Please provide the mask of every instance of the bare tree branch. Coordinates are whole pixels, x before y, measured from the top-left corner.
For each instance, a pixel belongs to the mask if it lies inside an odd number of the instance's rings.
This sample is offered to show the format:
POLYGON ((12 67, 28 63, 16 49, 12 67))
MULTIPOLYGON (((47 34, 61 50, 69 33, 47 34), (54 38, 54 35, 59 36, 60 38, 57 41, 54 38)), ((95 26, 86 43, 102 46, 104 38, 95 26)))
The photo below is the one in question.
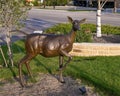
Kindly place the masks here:
POLYGON ((101 5, 101 9, 102 9, 108 0, 105 0, 101 5))

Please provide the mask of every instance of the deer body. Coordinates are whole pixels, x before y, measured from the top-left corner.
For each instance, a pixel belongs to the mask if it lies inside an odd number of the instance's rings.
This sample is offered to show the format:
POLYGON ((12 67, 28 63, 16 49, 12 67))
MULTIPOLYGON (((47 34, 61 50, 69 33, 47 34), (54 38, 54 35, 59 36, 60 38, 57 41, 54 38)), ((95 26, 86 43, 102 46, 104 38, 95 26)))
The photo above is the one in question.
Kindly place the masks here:
MULTIPOLYGON (((45 57, 52 57, 61 55, 65 55, 61 53, 60 50, 63 50, 67 52, 67 53, 71 51, 72 50, 73 42, 75 38, 76 37, 70 34, 64 35, 55 35, 51 34, 53 35, 43 34, 39 34, 36 33, 28 35, 25 43, 25 47, 27 52, 27 54, 33 54, 35 55, 40 54, 45 57)), ((73 32, 71 33, 75 35, 77 33, 73 32)))
POLYGON ((22 64, 25 64, 30 75, 31 75, 31 73, 29 63, 32 58, 39 54, 45 57, 52 57, 59 56, 59 64, 60 78, 60 82, 64 82, 62 75, 62 71, 71 60, 72 58, 70 54, 69 53, 72 49, 74 40, 76 35, 76 31, 79 30, 79 24, 85 21, 85 19, 84 19, 80 21, 77 20, 73 21, 71 17, 68 17, 69 21, 71 22, 73 26, 71 27, 73 27, 70 33, 66 34, 67 35, 62 35, 46 34, 42 34, 36 33, 28 35, 25 42, 26 55, 21 59, 18 65, 19 69, 19 75, 21 83, 21 84, 24 88, 23 78, 22 77, 22 73, 21 68, 22 70, 22 64), (67 63, 63 64, 63 58, 64 56, 68 57, 67 63))

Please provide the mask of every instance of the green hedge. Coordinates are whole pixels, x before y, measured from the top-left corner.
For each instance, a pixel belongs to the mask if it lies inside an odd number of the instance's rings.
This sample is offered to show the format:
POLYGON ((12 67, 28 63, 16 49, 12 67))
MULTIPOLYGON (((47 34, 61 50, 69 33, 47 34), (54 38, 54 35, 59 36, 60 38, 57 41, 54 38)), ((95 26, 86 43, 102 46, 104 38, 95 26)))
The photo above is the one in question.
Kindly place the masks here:
POLYGON ((70 0, 46 0, 46 5, 49 6, 54 6, 52 5, 59 6, 63 6, 67 4, 70 0))
MULTIPOLYGON (((65 24, 60 24, 56 25, 51 28, 49 28, 46 30, 45 31, 46 33, 59 34, 66 34, 70 32, 71 28, 71 24, 67 24, 69 23, 65 24)), ((77 32, 76 40, 74 41, 79 42, 91 42, 92 41, 92 37, 91 39, 92 35, 93 34, 89 33, 84 32, 87 30, 83 28, 82 27, 81 25, 81 30, 77 32)))
MULTIPOLYGON (((81 26, 81 30, 77 32, 76 41, 74 42, 92 42, 92 34, 95 33, 96 33, 96 25, 94 24, 82 24, 81 26)), ((66 34, 70 32, 71 28, 71 24, 65 23, 67 24, 60 24, 56 25, 51 28, 49 28, 46 30, 45 31, 46 33, 61 34, 66 34)), ((109 34, 120 35, 120 27, 107 25, 102 25, 102 34, 109 34)))
MULTIPOLYGON (((102 34, 109 34, 120 35, 120 26, 116 26, 106 25, 102 25, 101 28, 102 34)), ((85 29, 90 28, 90 29, 92 33, 96 33, 96 25, 94 24, 85 24, 82 26, 84 30, 85 29)))

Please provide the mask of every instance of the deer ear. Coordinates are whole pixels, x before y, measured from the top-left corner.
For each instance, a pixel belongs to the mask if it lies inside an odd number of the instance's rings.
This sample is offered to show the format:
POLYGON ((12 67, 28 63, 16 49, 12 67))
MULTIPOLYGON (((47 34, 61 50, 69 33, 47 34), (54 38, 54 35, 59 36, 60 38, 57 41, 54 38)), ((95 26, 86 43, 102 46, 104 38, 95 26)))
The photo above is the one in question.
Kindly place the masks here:
POLYGON ((68 20, 68 21, 72 23, 73 21, 73 19, 71 17, 67 16, 68 20))
POLYGON ((84 23, 86 20, 86 18, 85 18, 81 20, 80 19, 79 23, 84 23))

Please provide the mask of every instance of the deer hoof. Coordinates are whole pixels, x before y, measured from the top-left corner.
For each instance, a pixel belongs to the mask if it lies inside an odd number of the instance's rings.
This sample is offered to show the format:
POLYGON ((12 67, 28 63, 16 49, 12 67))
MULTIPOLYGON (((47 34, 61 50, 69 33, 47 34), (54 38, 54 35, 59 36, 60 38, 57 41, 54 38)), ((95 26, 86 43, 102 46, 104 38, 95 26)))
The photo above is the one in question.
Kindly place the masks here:
POLYGON ((59 81, 64 84, 66 82, 64 81, 59 81))

